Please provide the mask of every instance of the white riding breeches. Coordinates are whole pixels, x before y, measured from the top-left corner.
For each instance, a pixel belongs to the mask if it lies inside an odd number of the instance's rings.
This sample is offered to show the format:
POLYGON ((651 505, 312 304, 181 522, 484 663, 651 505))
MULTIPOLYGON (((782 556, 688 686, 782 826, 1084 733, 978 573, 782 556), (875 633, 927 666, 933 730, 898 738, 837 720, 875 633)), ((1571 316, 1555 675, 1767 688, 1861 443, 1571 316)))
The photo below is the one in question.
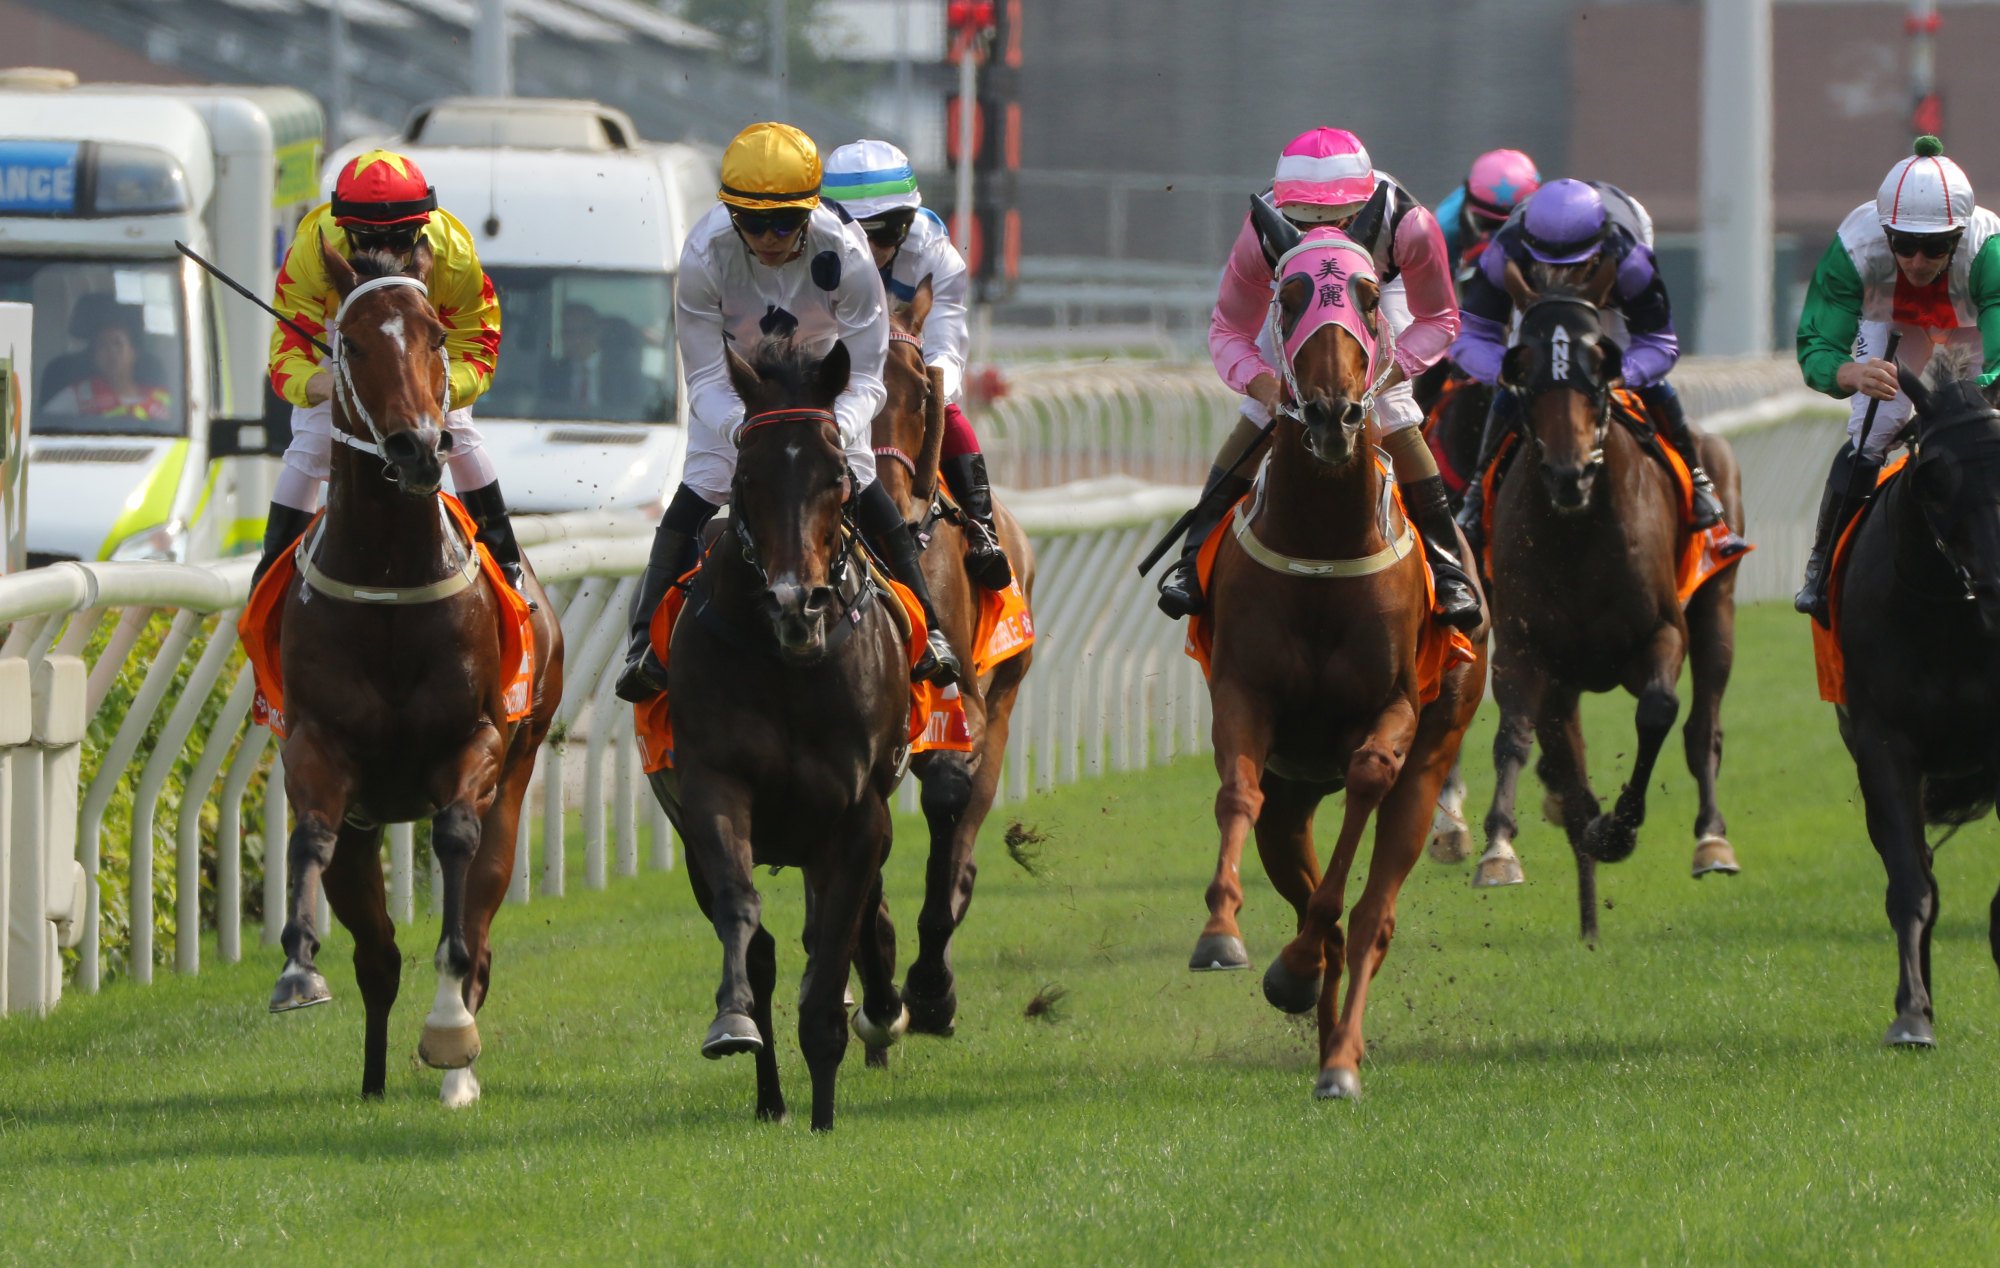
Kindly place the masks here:
MULTIPOLYGON (((706 421, 698 414, 691 414, 682 482, 711 505, 722 506, 728 504, 737 460, 737 447, 730 434, 737 424, 719 425, 706 421)), ((840 440, 858 492, 875 480, 876 468, 872 436, 864 432, 858 436, 842 426, 840 440)))
MULTIPOLYGON (((1384 436, 1421 424, 1423 416, 1414 399, 1412 383, 1405 381, 1377 395, 1375 402, 1375 414, 1380 431, 1384 436)), ((1399 276, 1381 290, 1381 311, 1393 333, 1399 336, 1411 323, 1404 280, 1399 276)), ((1245 395, 1241 403, 1241 414, 1261 427, 1269 423, 1271 414, 1252 397, 1245 395)), ((1268 323, 1258 340, 1258 347, 1268 364, 1276 366, 1284 353, 1272 345, 1268 323)))
MULTIPOLYGON (((292 410, 292 439, 283 457, 284 467, 274 487, 273 502, 309 513, 318 507, 320 485, 328 478, 334 431, 331 400, 292 410)), ((445 460, 456 492, 480 488, 497 480, 497 469, 483 449, 483 438, 468 408, 453 409, 444 418, 445 429, 452 434, 452 447, 445 460)))

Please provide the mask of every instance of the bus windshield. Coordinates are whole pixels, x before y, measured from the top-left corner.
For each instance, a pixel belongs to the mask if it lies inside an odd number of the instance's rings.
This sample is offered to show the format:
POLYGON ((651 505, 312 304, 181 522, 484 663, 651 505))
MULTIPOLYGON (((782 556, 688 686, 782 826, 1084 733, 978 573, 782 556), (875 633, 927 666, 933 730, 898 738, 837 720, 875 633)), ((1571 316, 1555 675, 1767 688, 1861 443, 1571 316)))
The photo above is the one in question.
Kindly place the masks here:
POLYGON ((36 434, 180 436, 185 433, 187 406, 183 379, 186 356, 180 269, 176 263, 77 258, 0 256, 0 299, 33 305, 33 427, 36 434))
POLYGON ((672 323, 673 278, 666 274, 488 265, 501 304, 503 341, 495 381, 476 407, 482 417, 562 421, 673 422, 676 414, 677 384, 672 323))

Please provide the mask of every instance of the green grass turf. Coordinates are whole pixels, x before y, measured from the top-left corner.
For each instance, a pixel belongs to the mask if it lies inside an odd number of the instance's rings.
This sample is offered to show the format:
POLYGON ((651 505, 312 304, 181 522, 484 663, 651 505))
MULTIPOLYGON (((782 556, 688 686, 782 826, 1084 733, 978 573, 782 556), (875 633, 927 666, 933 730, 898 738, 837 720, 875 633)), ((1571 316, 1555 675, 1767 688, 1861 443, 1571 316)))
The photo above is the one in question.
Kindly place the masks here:
MULTIPOLYGON (((2000 1157, 1991 1132, 2000 1038, 1984 915, 1995 875, 1990 824, 1966 830, 1939 857, 1944 904, 1935 951, 1940 1048, 1916 1054, 1881 1049, 1895 979, 1880 868, 1862 833, 1851 767, 1814 692, 1805 626, 1787 610, 1745 612, 1722 791, 1743 875, 1689 880, 1693 801, 1675 737, 1637 856, 1602 872, 1603 943, 1592 951, 1576 941, 1572 865, 1554 832, 1524 813, 1525 887, 1474 893, 1465 870, 1421 862, 1401 906, 1400 935, 1377 982, 1360 1103, 1313 1103, 1310 1032, 1262 1003, 1256 973, 1192 976, 1185 970, 1213 857, 1212 776, 1205 760, 1067 789, 1015 811, 1047 835, 1040 880, 1011 863, 989 824, 978 896, 959 946, 961 1025, 956 1039, 906 1041, 886 1072, 866 1070, 852 1045, 832 1136, 806 1131, 807 1080, 794 1040, 799 880, 758 874, 780 947, 780 1048, 793 1122, 755 1124, 751 1062, 701 1060, 719 953, 677 873, 502 911, 479 1106, 448 1114, 411 1055, 431 990, 431 921, 408 932, 387 1099, 359 1101, 360 1010, 340 932, 323 953, 336 1001, 282 1018, 263 1011, 278 953, 257 948, 242 965, 66 1001, 52 1018, 0 1022, 0 1259, 185 1259, 217 1252, 393 1263, 504 1253, 537 1259, 993 1262, 1991 1262, 2000 1246, 2000 1157), (1066 990, 1051 1020, 1022 1015, 1044 986, 1066 990)), ((1616 790, 1631 736, 1629 700, 1597 700, 1587 720, 1599 793, 1616 790)), ((1261 968, 1291 920, 1251 861, 1244 931, 1261 968)), ((891 903, 913 948, 921 837, 901 821, 891 903)), ((1470 739, 1476 804, 1483 812, 1491 710, 1470 739)))

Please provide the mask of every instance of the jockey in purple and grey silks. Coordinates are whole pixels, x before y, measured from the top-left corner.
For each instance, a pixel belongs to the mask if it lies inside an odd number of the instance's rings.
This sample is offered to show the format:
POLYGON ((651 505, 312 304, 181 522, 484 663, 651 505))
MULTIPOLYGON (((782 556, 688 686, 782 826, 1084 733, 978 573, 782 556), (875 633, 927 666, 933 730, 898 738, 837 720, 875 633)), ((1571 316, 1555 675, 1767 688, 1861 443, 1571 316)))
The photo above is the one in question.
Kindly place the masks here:
MULTIPOLYGON (((1652 223, 1643 206, 1612 184, 1563 179, 1542 186, 1499 229, 1461 290, 1461 328, 1451 356, 1464 373, 1489 386, 1498 382, 1515 306, 1504 281, 1509 262, 1532 280, 1538 265, 1570 269, 1608 259, 1616 263, 1615 279, 1603 306, 1606 330, 1622 349, 1623 382, 1643 399, 1656 424, 1690 469, 1694 483, 1694 529, 1701 530, 1718 522, 1723 512, 1712 482, 1704 472, 1677 393, 1665 379, 1680 357, 1669 298, 1652 253, 1652 223)), ((1459 521, 1470 539, 1479 535, 1483 513, 1483 475, 1520 408, 1512 392, 1497 391, 1459 521)))

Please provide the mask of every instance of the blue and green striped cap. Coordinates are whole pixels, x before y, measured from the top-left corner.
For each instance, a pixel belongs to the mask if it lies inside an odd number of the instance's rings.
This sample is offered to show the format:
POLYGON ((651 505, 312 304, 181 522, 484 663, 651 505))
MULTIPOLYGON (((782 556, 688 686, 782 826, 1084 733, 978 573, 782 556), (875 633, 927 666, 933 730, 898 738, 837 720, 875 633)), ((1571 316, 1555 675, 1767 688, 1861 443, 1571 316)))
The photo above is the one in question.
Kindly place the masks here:
POLYGON ((822 194, 841 203, 856 220, 870 219, 896 209, 921 207, 922 203, 911 163, 905 153, 889 142, 865 139, 839 147, 827 157, 822 180, 822 194))

